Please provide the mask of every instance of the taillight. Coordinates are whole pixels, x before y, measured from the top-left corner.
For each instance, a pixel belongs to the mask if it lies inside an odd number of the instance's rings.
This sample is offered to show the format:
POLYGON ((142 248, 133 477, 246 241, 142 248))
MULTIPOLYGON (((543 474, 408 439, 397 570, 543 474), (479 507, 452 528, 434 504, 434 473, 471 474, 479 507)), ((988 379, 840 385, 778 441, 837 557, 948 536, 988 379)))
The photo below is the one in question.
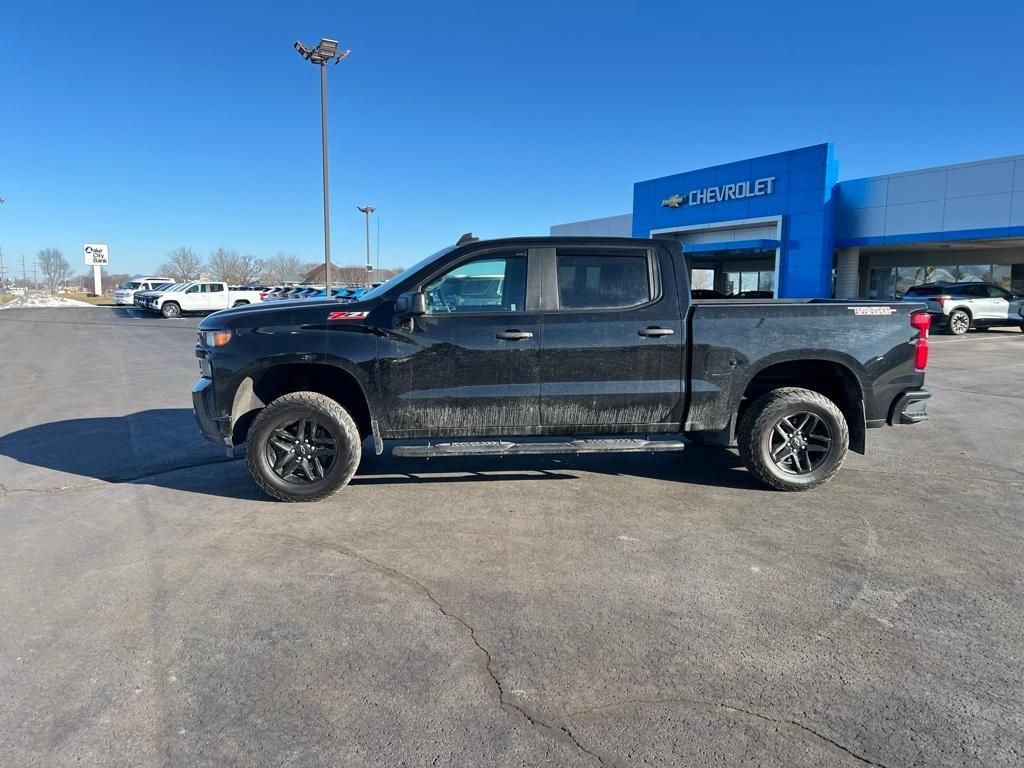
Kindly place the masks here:
MULTIPOLYGON (((927 312, 919 311, 910 314, 910 325, 921 333, 915 344, 915 368, 921 372, 926 368, 928 359, 928 337, 931 321, 931 317, 927 312)), ((942 298, 947 299, 950 297, 943 297, 942 298)))
POLYGON ((941 296, 937 296, 932 299, 939 304, 940 309, 944 309, 945 302, 949 301, 953 298, 948 295, 943 295, 941 296))

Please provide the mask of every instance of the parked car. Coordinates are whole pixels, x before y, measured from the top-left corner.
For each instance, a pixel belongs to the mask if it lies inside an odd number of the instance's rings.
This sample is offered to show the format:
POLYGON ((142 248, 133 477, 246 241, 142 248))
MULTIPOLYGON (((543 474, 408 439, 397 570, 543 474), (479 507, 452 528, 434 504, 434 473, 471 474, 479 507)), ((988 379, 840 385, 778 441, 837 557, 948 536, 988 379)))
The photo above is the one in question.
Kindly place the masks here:
POLYGON ((130 306, 134 305, 134 295, 136 291, 143 290, 151 290, 160 285, 173 282, 172 278, 162 277, 136 277, 120 286, 113 292, 112 298, 115 305, 130 306))
POLYGON ((925 301, 935 327, 944 327, 949 334, 964 335, 972 327, 982 330, 998 326, 1018 326, 1024 331, 1021 317, 1024 306, 1024 296, 1009 291, 997 285, 979 282, 931 283, 912 286, 904 293, 902 300, 916 302, 925 301))
POLYGON ((782 490, 805 490, 823 484, 839 470, 849 449, 864 452, 867 428, 925 421, 929 316, 923 303, 814 300, 692 303, 682 246, 670 241, 623 238, 519 238, 481 242, 465 235, 457 245, 444 249, 343 307, 329 297, 286 307, 245 307, 211 315, 199 324, 201 377, 192 390, 193 403, 202 434, 229 449, 246 442, 246 461, 253 478, 270 495, 286 501, 317 500, 340 490, 355 473, 366 437, 381 454, 385 440, 430 440, 425 444, 395 446, 392 455, 417 457, 680 451, 684 435, 699 443, 737 444, 746 467, 767 486, 782 490), (486 290, 478 302, 464 292, 458 307, 447 300, 450 288, 478 275, 501 276, 498 294, 486 290))
POLYGON ((143 308, 148 300, 155 296, 171 289, 176 285, 184 285, 187 283, 180 283, 168 282, 155 286, 153 289, 144 291, 140 290, 135 292, 133 298, 133 302, 136 307, 143 308))
POLYGON ((260 302, 259 291, 241 290, 231 291, 226 283, 213 281, 193 281, 183 285, 178 290, 160 293, 147 299, 143 309, 160 314, 166 318, 178 317, 186 313, 209 312, 260 302))
POLYGON ((303 286, 289 294, 289 299, 305 299, 314 297, 315 295, 320 289, 314 286, 303 286))

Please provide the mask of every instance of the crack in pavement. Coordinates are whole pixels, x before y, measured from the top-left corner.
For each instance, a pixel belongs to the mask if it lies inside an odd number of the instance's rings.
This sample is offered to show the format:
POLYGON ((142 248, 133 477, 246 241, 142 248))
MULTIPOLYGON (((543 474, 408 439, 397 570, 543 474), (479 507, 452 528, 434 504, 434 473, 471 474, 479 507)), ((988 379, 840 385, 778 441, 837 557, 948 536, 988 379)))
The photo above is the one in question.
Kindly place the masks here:
POLYGON ((49 495, 77 492, 102 487, 109 484, 121 484, 137 482, 148 478, 157 477, 175 472, 219 464, 241 461, 241 457, 228 458, 212 458, 199 461, 182 463, 167 467, 150 469, 141 473, 105 476, 93 481, 51 488, 11 488, 0 482, 0 495, 7 494, 26 494, 49 495))
POLYGON ((347 547, 318 540, 304 538, 287 534, 275 535, 312 547, 324 549, 361 562, 387 574, 413 587, 422 593, 444 617, 459 625, 468 632, 470 640, 483 659, 483 668, 497 690, 499 707, 518 713, 531 726, 547 731, 557 740, 570 743, 581 752, 597 760, 600 765, 620 766, 619 762, 604 752, 585 746, 568 726, 546 721, 543 717, 511 699, 493 668, 493 660, 490 651, 481 643, 473 626, 460 616, 446 608, 425 585, 406 573, 375 560, 347 547))
POLYGON ((596 712, 634 705, 681 705, 712 710, 722 710, 778 725, 789 726, 800 730, 812 736, 816 739, 842 752, 863 764, 875 768, 888 768, 885 764, 871 759, 850 749, 834 739, 799 721, 788 718, 777 718, 746 708, 719 702, 688 698, 674 697, 662 699, 642 698, 622 700, 568 713, 569 717, 579 717, 596 712))

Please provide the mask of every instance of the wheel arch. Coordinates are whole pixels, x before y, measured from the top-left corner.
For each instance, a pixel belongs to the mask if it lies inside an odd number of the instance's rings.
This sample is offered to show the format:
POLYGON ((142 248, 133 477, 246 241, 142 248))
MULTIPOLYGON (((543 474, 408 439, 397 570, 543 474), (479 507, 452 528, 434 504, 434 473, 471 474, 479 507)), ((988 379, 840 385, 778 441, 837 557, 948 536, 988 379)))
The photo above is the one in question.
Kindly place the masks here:
POLYGON ((749 375, 743 387, 736 409, 735 424, 739 421, 748 405, 767 392, 782 387, 799 387, 820 393, 836 403, 846 419, 850 434, 850 450, 863 454, 866 448, 866 427, 865 398, 869 393, 863 379, 852 365, 840 360, 825 358, 800 358, 767 362, 749 375))
POLYGON ((296 391, 313 391, 331 398, 344 407, 355 422, 362 439, 374 435, 374 421, 365 388, 356 374, 342 366, 320 362, 282 362, 251 371, 241 379, 233 398, 231 416, 232 441, 235 446, 244 442, 250 425, 260 411, 277 397, 296 391))

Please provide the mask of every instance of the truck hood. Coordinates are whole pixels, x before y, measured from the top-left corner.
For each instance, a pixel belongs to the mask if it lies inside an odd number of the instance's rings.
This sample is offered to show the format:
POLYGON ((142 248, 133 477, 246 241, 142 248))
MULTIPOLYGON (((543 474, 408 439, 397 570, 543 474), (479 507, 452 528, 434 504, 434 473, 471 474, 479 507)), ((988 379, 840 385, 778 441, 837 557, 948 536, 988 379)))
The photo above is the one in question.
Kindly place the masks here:
POLYGON ((332 298, 321 297, 317 298, 296 300, 283 300, 253 304, 217 311, 204 318, 198 326, 200 330, 234 329, 264 326, 271 324, 293 324, 326 322, 330 312, 368 312, 377 305, 380 301, 342 303, 332 298))

